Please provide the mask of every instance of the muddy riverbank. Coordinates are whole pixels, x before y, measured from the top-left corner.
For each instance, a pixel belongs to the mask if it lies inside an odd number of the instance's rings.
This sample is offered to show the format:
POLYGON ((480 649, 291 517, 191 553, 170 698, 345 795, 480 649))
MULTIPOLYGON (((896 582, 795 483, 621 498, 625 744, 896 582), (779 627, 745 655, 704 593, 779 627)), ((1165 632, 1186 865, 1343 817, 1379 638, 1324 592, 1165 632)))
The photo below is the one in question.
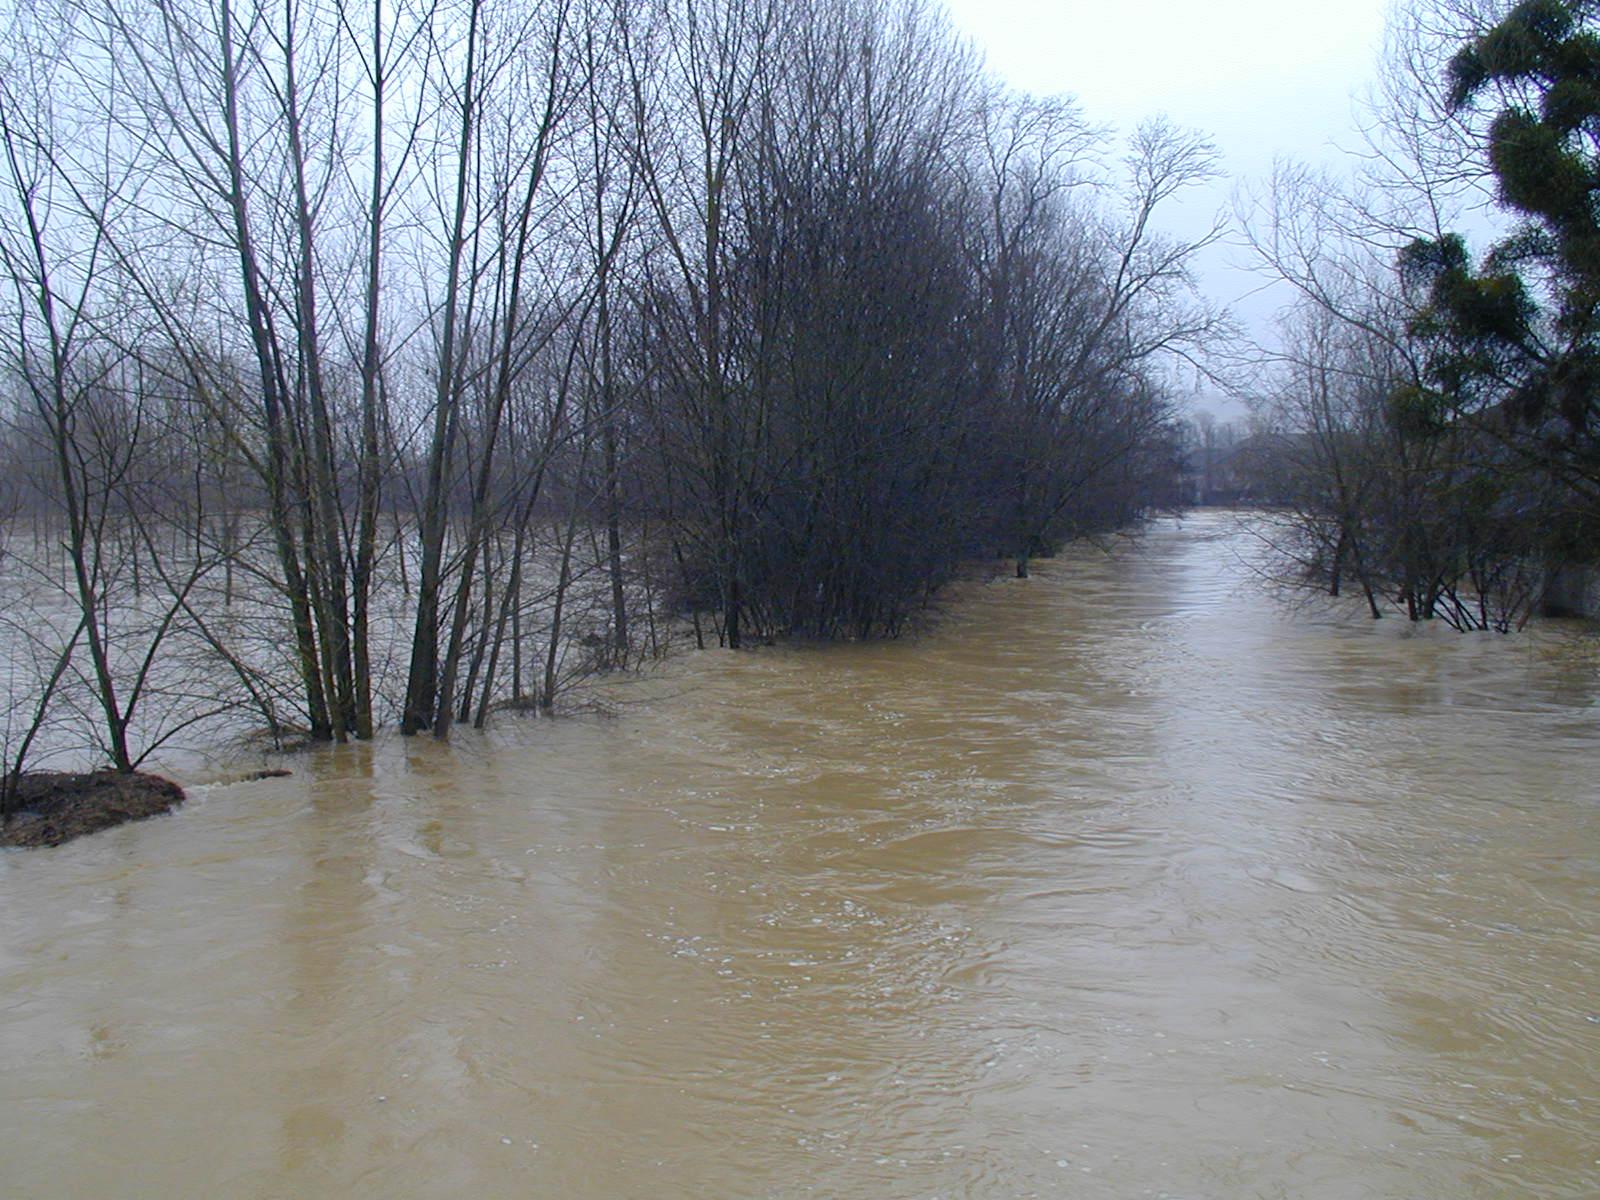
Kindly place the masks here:
POLYGON ((0 825, 0 846, 30 848, 57 846, 78 837, 171 811, 185 799, 183 789, 168 779, 148 774, 103 771, 86 773, 34 772, 18 777, 13 810, 0 825))

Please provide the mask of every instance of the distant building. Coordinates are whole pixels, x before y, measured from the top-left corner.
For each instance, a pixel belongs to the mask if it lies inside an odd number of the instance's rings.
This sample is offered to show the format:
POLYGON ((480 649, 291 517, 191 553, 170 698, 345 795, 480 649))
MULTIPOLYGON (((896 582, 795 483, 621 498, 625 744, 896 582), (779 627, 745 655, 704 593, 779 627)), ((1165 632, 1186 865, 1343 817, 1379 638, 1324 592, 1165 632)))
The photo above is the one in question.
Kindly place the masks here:
POLYGON ((1193 507, 1247 507, 1276 503, 1279 498, 1269 494, 1272 490, 1266 482, 1272 474, 1263 468, 1270 449, 1270 439, 1230 423, 1218 422, 1203 415, 1189 424, 1183 448, 1179 477, 1179 494, 1183 505, 1193 507))

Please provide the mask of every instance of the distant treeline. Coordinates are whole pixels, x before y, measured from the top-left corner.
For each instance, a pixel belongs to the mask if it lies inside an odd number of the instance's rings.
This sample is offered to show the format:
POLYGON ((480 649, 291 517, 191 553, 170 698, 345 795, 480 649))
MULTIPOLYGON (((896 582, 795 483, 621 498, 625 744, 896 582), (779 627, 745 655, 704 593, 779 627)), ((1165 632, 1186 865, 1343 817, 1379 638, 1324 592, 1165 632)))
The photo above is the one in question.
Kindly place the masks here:
POLYGON ((1203 137, 1155 122, 1117 149, 1068 102, 1018 96, 995 81, 938 10, 913 0, 40 0, 18 7, 0 45, 4 398, 10 503, 54 508, 67 529, 67 596, 82 619, 64 671, 91 686, 117 766, 138 758, 125 736, 137 695, 107 644, 132 581, 104 534, 131 518, 153 550, 157 523, 187 530, 197 551, 160 580, 172 612, 160 635, 203 619, 194 598, 238 544, 238 512, 258 516, 271 549, 254 566, 275 593, 302 725, 313 738, 367 737, 386 716, 439 734, 505 700, 504 663, 521 641, 552 647, 574 631, 558 600, 529 628, 524 564, 541 551, 560 577, 604 577, 608 604, 578 632, 620 664, 636 646, 641 566, 701 639, 893 635, 965 558, 1046 554, 1065 539, 1126 524, 1174 496, 1177 446, 1164 373, 1170 358, 1195 353, 1218 320, 1191 292, 1190 257, 1216 233, 1178 242, 1157 233, 1161 205, 1215 168, 1203 137), (373 596, 404 570, 406 644, 374 645, 373 596), (406 659, 404 694, 377 695, 374 660, 406 659))

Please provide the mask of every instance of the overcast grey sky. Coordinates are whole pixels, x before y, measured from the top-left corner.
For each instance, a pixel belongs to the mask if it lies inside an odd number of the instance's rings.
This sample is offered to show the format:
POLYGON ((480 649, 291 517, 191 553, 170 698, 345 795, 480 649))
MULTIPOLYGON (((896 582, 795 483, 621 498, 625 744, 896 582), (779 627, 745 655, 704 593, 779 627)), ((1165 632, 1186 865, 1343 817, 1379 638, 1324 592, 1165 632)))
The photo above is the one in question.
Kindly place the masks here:
MULTIPOLYGON (((1108 3, 1085 0, 946 0, 955 24, 982 47, 993 70, 1017 87, 1039 94, 1072 94, 1090 120, 1112 124, 1125 133, 1146 117, 1164 113, 1178 123, 1207 131, 1221 151, 1229 178, 1191 197, 1176 222, 1194 227, 1216 209, 1226 207, 1238 182, 1267 177, 1276 155, 1329 163, 1338 157, 1337 146, 1356 147, 1356 99, 1372 81, 1389 0, 1126 0, 1108 3)), ((1259 280, 1226 264, 1243 258, 1242 250, 1224 249, 1207 256, 1202 279, 1217 300, 1236 305, 1242 321, 1264 333, 1276 303, 1270 295, 1242 298, 1259 280)))

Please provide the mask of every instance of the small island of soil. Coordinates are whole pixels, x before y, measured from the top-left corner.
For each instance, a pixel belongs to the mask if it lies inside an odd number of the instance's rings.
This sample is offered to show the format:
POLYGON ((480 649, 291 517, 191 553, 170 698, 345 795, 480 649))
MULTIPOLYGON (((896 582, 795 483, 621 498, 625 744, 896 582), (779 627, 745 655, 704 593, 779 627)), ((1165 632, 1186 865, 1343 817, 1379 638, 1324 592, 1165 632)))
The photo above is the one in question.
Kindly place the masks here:
POLYGON ((0 846, 35 847, 59 845, 74 838, 120 824, 165 813, 185 799, 183 789, 167 779, 148 774, 102 771, 90 773, 33 772, 20 776, 13 810, 0 827, 0 846))

